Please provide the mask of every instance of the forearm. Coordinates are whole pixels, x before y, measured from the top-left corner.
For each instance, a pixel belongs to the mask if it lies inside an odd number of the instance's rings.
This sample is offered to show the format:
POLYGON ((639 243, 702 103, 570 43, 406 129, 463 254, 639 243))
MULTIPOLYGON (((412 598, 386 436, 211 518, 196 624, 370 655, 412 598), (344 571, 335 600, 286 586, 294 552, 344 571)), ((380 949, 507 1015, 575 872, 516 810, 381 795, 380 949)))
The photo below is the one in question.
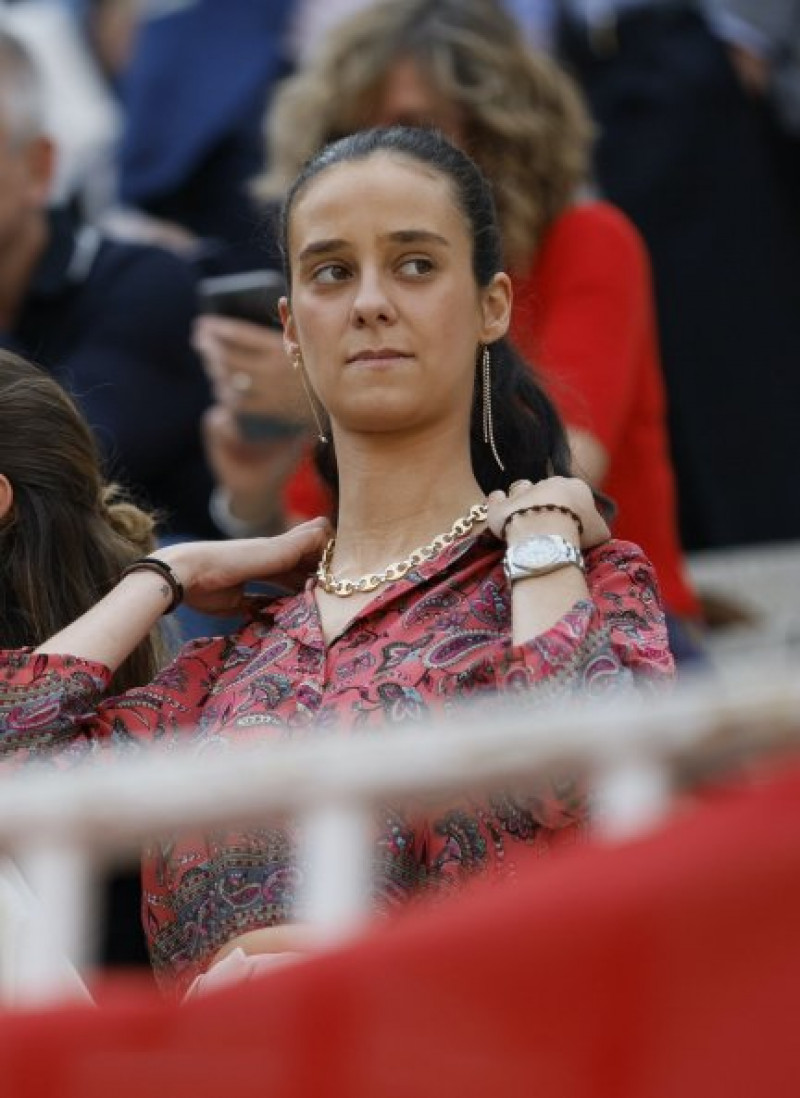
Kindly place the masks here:
POLYGON ((600 672, 604 689, 629 681, 632 674, 655 681, 669 678, 674 672, 653 568, 636 545, 610 542, 607 524, 599 513, 588 485, 576 478, 553 477, 535 484, 523 480, 511 485, 508 494, 499 490, 490 494, 488 521, 493 532, 508 543, 507 566, 511 574, 511 645, 499 668, 499 686, 517 691, 522 682, 534 686, 547 682, 559 692, 572 693, 600 672), (575 562, 577 545, 585 555, 586 574, 575 562), (546 572, 547 559, 559 566, 554 571, 546 572), (530 538, 541 542, 526 548, 523 543, 530 538), (542 535, 556 535, 555 543, 542 539, 542 535), (542 551, 542 569, 537 570, 537 556, 542 551))
POLYGON ((145 638, 171 603, 172 591, 164 579, 154 572, 141 570, 128 575, 100 601, 78 619, 42 644, 36 651, 47 654, 69 655, 100 663, 114 672, 140 642, 145 638))
MULTIPOLYGON (((566 566, 548 574, 516 580, 512 588, 512 642, 515 646, 523 644, 552 628, 578 601, 589 598, 589 591, 584 574, 577 566, 566 566)), ((569 517, 551 513, 516 516, 509 525, 509 545, 539 534, 559 534, 577 546, 578 540, 575 524, 569 517)))
POLYGON ((211 965, 216 964, 236 949, 241 949, 246 955, 251 955, 307 951, 314 943, 313 931, 307 925, 295 923, 286 923, 244 932, 231 938, 212 958, 211 965))
POLYGON ((314 566, 330 534, 329 524, 321 518, 301 525, 279 537, 242 539, 225 542, 189 542, 160 549, 152 556, 166 566, 173 580, 180 586, 175 588, 156 570, 138 569, 123 577, 113 590, 80 618, 44 643, 37 652, 73 656, 100 663, 113 671, 146 636, 164 612, 169 611, 182 586, 189 605, 202 612, 228 615, 241 610, 244 585, 249 580, 273 580, 279 584, 298 585, 314 566))

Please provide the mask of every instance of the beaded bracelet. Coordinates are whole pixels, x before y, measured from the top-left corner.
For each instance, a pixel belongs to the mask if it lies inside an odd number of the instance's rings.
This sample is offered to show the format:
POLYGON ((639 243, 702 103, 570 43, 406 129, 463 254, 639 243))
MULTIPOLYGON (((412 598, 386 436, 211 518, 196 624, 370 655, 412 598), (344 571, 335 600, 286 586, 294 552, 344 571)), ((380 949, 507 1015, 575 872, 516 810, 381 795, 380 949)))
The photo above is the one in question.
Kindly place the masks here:
POLYGON ((171 566, 161 559, 154 557, 145 557, 135 560, 122 571, 121 579, 135 571, 146 570, 158 573, 168 584, 172 594, 172 599, 169 606, 164 610, 164 614, 172 613, 181 603, 184 597, 184 588, 171 566))
POLYGON ((503 539, 505 539, 507 528, 512 519, 519 515, 530 513, 553 512, 559 512, 569 517, 576 523, 579 535, 582 536, 584 531, 583 523, 579 515, 568 507, 551 503, 545 504, 532 505, 513 512, 508 516, 503 525, 502 532, 503 539))

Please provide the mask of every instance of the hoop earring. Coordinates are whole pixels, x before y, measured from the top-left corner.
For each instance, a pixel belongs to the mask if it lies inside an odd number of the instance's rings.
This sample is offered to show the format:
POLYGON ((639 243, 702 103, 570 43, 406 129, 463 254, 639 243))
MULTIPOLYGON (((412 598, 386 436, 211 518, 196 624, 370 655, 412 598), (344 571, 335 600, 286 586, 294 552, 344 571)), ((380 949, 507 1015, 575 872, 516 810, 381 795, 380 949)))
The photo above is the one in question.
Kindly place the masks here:
POLYGON ((496 463, 501 471, 505 471, 505 467, 499 456, 495 442, 491 393, 491 359, 488 346, 484 345, 481 358, 482 374, 482 399, 483 437, 484 443, 488 444, 496 463))
POLYGON ((293 368, 298 371, 301 382, 317 428, 318 441, 323 444, 328 443, 329 439, 325 432, 324 427, 308 382, 301 352, 297 349, 291 356, 293 368))

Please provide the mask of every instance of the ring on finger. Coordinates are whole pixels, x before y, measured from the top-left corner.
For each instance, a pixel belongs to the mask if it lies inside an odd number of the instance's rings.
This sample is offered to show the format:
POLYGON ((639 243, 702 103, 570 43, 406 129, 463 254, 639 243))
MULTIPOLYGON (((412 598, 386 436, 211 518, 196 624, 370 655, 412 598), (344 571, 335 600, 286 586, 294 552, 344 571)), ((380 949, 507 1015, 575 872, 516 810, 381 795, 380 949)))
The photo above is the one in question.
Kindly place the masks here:
POLYGON ((253 378, 249 373, 242 371, 238 371, 230 374, 230 383, 232 388, 239 393, 245 393, 250 391, 253 387, 253 378))

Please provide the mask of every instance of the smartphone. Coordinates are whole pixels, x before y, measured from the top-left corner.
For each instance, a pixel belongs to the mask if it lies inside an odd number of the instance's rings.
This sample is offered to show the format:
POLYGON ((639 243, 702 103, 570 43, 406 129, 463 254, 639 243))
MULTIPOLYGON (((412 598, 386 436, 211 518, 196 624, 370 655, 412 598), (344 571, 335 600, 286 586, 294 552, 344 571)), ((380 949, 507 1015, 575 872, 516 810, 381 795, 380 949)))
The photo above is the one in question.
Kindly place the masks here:
POLYGON ((271 269, 263 269, 201 279, 198 285, 199 312, 231 317, 278 329, 282 328, 277 305, 286 292, 286 285, 282 272, 271 269))

